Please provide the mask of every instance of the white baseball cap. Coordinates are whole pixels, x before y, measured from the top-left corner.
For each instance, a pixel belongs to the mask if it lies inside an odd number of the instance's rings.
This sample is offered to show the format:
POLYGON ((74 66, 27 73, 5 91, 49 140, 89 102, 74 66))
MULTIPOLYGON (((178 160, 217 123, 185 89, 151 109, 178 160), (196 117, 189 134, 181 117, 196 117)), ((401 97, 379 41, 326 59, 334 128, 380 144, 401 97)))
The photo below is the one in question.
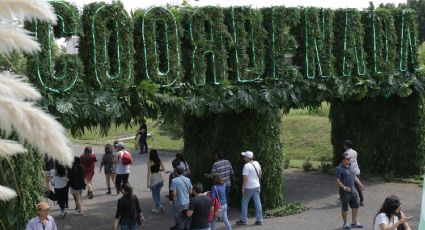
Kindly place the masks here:
POLYGON ((253 159, 254 155, 252 151, 244 151, 246 152, 242 152, 241 155, 251 159, 253 159))

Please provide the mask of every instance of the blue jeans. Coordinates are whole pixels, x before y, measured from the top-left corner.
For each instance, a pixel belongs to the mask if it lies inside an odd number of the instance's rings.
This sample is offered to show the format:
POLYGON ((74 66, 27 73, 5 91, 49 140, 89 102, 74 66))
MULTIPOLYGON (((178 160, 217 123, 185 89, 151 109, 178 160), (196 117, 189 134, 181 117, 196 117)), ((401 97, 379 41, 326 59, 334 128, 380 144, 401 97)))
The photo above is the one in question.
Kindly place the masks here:
POLYGON ((189 204, 184 204, 186 205, 173 205, 173 215, 176 226, 177 224, 178 229, 187 228, 189 228, 191 220, 190 218, 184 217, 182 216, 181 218, 179 215, 182 210, 188 209, 189 204))
POLYGON ((146 137, 142 137, 140 140, 139 145, 140 149, 140 153, 148 152, 148 148, 147 139, 146 137))
POLYGON ((164 182, 161 182, 150 188, 152 193, 152 197, 155 203, 155 208, 159 209, 161 204, 160 201, 160 193, 162 186, 163 188, 164 182))
POLYGON ((256 218, 258 222, 262 222, 263 221, 262 212, 262 207, 260 197, 260 187, 256 188, 250 189, 245 189, 242 198, 242 200, 241 205, 242 203, 241 212, 241 218, 240 220, 247 223, 248 206, 250 199, 253 198, 256 211, 256 218))
POLYGON ((225 192, 227 204, 229 204, 229 197, 230 189, 230 185, 227 186, 226 184, 225 188, 225 192))
POLYGON ((122 230, 137 230, 138 226, 137 224, 122 223, 121 225, 120 223, 121 229, 122 230))
MULTIPOLYGON (((228 210, 227 204, 223 204, 222 206, 221 204, 222 214, 222 220, 226 227, 226 230, 232 230, 231 224, 230 223, 228 219, 227 212, 227 208, 228 210)), ((218 216, 214 216, 214 219, 212 223, 211 224, 211 230, 213 230, 215 229, 215 225, 217 221, 218 216)))

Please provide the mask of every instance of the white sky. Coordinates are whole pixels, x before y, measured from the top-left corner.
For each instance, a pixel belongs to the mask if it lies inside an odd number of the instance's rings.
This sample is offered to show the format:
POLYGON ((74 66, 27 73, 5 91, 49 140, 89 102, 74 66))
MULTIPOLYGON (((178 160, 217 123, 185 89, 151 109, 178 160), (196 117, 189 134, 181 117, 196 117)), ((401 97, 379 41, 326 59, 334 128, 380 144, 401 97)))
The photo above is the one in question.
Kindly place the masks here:
MULTIPOLYGON (((283 5, 288 7, 293 6, 308 6, 328 8, 355 8, 359 9, 368 8, 370 0, 197 0, 199 1, 192 0, 188 0, 189 4, 195 6, 204 6, 211 5, 215 6, 217 5, 225 7, 227 6, 242 5, 250 5, 254 7, 260 7, 278 5, 283 5)), ((127 11, 130 11, 130 9, 143 8, 148 8, 152 6, 165 6, 166 4, 177 5, 181 4, 184 0, 121 0, 124 4, 127 11)), ((405 3, 407 0, 373 0, 374 5, 377 6, 381 3, 393 3, 397 5, 400 3, 405 3)), ((67 0, 74 3, 80 8, 82 8, 86 4, 97 1, 95 0, 67 0)), ((105 2, 111 2, 111 0, 105 0, 105 2)))

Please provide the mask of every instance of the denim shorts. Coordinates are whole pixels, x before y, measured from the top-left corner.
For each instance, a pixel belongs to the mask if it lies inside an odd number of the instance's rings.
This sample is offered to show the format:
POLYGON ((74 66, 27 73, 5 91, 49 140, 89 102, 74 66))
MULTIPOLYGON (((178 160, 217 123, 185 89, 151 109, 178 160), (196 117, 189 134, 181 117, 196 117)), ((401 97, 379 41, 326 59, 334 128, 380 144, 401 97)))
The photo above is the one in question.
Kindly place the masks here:
POLYGON ((353 209, 359 208, 359 206, 357 192, 349 192, 341 191, 339 192, 340 196, 342 205, 342 210, 344 211, 348 211, 348 205, 353 209))

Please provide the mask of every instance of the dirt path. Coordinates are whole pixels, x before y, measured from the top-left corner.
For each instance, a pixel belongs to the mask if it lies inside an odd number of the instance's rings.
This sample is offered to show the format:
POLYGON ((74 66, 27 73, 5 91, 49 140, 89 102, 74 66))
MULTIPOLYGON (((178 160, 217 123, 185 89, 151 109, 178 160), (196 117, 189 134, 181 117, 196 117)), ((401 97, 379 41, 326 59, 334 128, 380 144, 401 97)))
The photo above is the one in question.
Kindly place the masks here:
MULTIPOLYGON (((234 226, 234 229, 254 229, 323 230, 341 229, 342 225, 340 215, 340 204, 337 200, 337 189, 333 177, 316 172, 305 173, 299 170, 286 170, 284 180, 284 196, 286 201, 300 201, 311 209, 300 214, 264 220, 264 225, 260 227, 253 225, 255 220, 250 220, 251 225, 242 227, 234 226)), ((106 187, 103 174, 98 173, 100 162, 96 163, 96 173, 93 180, 95 198, 91 200, 84 197, 83 204, 85 216, 73 216, 74 201, 70 200, 70 209, 67 210, 68 216, 62 220, 58 216, 60 207, 51 205, 51 213, 55 218, 59 229, 80 229, 101 230, 112 229, 112 222, 115 214, 117 199, 121 196, 113 195, 105 195, 106 187)), ((359 221, 365 225, 365 229, 372 229, 373 218, 386 196, 393 194, 397 195, 401 198, 402 208, 408 215, 414 216, 411 222, 412 229, 417 229, 420 214, 421 190, 417 185, 401 183, 386 183, 365 181, 367 188, 365 192, 365 206, 360 209, 359 221)), ((166 208, 164 214, 154 214, 150 212, 153 205, 150 192, 146 189, 146 168, 147 154, 139 155, 133 154, 136 163, 131 167, 130 182, 134 187, 134 193, 138 196, 147 221, 142 229, 151 230, 165 230, 174 224, 165 196, 168 190, 168 183, 163 187, 161 194, 162 202, 166 208)), ((160 157, 164 161, 167 171, 171 169, 172 154, 160 153, 160 157)), ((231 209, 229 215, 232 225, 239 218, 239 210, 231 209)), ((100 161, 103 152, 103 148, 95 147, 95 153, 100 161)), ((83 146, 73 146, 76 153, 82 153, 83 146)), ((217 229, 224 229, 224 225, 218 222, 217 229)))

